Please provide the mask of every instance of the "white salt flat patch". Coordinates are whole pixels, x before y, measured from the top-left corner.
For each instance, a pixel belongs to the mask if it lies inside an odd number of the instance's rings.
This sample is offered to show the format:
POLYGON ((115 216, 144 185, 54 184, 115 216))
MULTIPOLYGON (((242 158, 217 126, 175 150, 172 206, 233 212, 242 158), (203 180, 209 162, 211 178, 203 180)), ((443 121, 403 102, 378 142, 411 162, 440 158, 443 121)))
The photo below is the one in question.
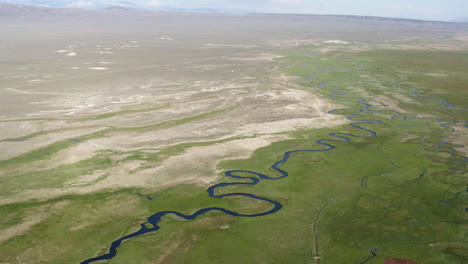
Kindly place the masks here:
POLYGON ((76 70, 81 69, 78 67, 71 67, 71 69, 76 70))
POLYGON ((99 62, 99 64, 108 65, 112 64, 112 62, 101 61, 103 62, 99 62))
POLYGON ((348 44, 350 43, 345 41, 339 40, 326 40, 328 41, 324 41, 324 43, 331 44, 348 44))
POLYGON ((231 44, 213 43, 208 43, 204 45, 207 47, 231 47, 248 48, 254 48, 258 46, 254 45, 250 45, 236 44, 231 44))
POLYGON ((58 50, 55 52, 60 53, 65 53, 70 51, 67 50, 58 50))
POLYGON ((88 67, 89 70, 107 70, 110 68, 100 67, 88 67))
POLYGON ((172 41, 175 39, 165 36, 161 36, 163 37, 156 37, 155 39, 161 40, 172 41))
POLYGON ((112 54, 115 52, 109 51, 99 51, 96 53, 103 54, 112 54))
POLYGON ((69 52, 71 53, 66 54, 66 56, 72 56, 70 57, 77 56, 77 53, 73 52, 69 52))
POLYGON ((32 80, 27 81, 31 83, 34 82, 39 82, 44 80, 38 79, 34 79, 32 80))

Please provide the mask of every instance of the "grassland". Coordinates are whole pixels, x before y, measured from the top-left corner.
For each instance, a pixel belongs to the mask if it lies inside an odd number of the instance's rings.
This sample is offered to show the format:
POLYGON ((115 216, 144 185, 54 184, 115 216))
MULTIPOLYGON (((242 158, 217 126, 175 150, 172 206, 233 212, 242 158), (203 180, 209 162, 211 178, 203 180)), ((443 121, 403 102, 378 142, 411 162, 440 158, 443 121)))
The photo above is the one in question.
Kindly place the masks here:
MULTIPOLYGON (((350 143, 337 143, 337 149, 327 152, 297 154, 282 168, 291 175, 287 178, 276 181, 264 181, 251 188, 226 187, 225 192, 248 192, 282 202, 286 206, 277 213, 259 218, 233 218, 218 214, 211 214, 190 222, 181 222, 168 219, 161 223, 162 229, 157 233, 132 240, 123 246, 112 262, 123 263, 136 259, 144 264, 153 253, 165 263, 216 263, 220 262, 240 263, 245 261, 283 263, 309 263, 317 253, 322 257, 322 263, 356 263, 367 258, 371 249, 379 254, 374 263, 378 263, 385 257, 407 257, 423 263, 462 263, 464 257, 449 252, 463 252, 464 237, 462 228, 464 199, 461 186, 454 184, 441 184, 436 177, 449 169, 447 165, 435 164, 424 156, 428 153, 419 145, 404 142, 408 136, 391 130, 407 129, 411 134, 424 133, 437 135, 440 129, 426 121, 411 122, 400 120, 366 127, 376 131, 379 137, 354 140, 350 143), (325 206, 317 224, 317 238, 318 252, 314 251, 314 240, 313 223, 318 212, 325 206), (427 168, 428 172, 424 177, 417 179, 427 168)), ((296 140, 277 143, 257 151, 250 160, 223 162, 223 168, 240 168, 267 174, 273 173, 267 167, 286 149, 313 149, 318 147, 314 141, 335 130, 301 131, 296 133, 296 140)), ((207 201, 197 207, 172 204, 182 198, 174 195, 170 208, 186 213, 192 212, 197 208, 220 205, 246 212, 257 212, 265 209, 254 201, 230 201, 226 204, 216 202, 199 191, 201 200, 207 201)), ((344 126, 339 131, 356 132, 344 126)), ((185 190, 174 188, 176 194, 185 190)), ((158 206, 159 211, 165 206, 158 206)), ((159 196, 155 202, 159 204, 159 196)))
MULTIPOLYGON (((291 176, 277 181, 265 181, 249 189, 233 187, 226 188, 225 192, 248 192, 282 202, 286 206, 277 213, 259 218, 230 218, 215 215, 172 228, 177 223, 169 223, 156 234, 132 240, 112 262, 125 263, 133 259, 135 250, 146 256, 158 251, 159 260, 165 263, 216 263, 220 262, 237 263, 247 262, 264 263, 312 263, 316 254, 321 257, 320 263, 361 263, 374 252, 378 255, 369 263, 381 263, 385 257, 409 258, 421 263, 462 263, 466 261, 466 214, 464 209, 466 198, 465 186, 467 182, 465 153, 457 151, 456 144, 440 147, 440 143, 453 131, 450 127, 441 127, 440 123, 462 120, 462 116, 452 116, 447 114, 442 105, 437 105, 443 120, 403 118, 412 115, 431 115, 437 111, 417 105, 406 108, 403 102, 397 104, 408 112, 392 118, 396 112, 383 103, 378 103, 351 87, 370 86, 376 79, 368 80, 360 70, 379 75, 381 85, 365 90, 370 95, 374 94, 389 96, 386 90, 392 89, 390 96, 401 94, 407 96, 411 89, 391 82, 395 73, 386 68, 388 75, 383 75, 383 68, 373 72, 372 66, 361 67, 361 63, 369 62, 371 58, 367 53, 348 57, 348 63, 329 55, 301 56, 294 53, 285 59, 286 66, 295 63, 302 65, 285 69, 307 80, 310 72, 326 85, 305 84, 303 89, 313 89, 321 94, 334 95, 337 101, 353 109, 358 108, 357 99, 363 98, 374 104, 373 111, 353 120, 378 119, 384 123, 363 127, 376 131, 378 136, 374 138, 354 139, 349 143, 336 143, 337 149, 326 152, 297 154, 282 167, 291 176), (329 89, 336 86, 346 87, 347 92, 329 89), (229 229, 219 230, 227 221, 229 229), (412 112, 419 106, 418 112, 412 112), (140 242, 146 246, 139 247, 140 242)), ((274 173, 267 168, 287 150, 320 148, 314 141, 324 138, 331 132, 363 133, 346 125, 338 128, 296 132, 292 141, 280 142, 259 150, 250 159, 222 163, 224 169, 240 168, 267 174, 274 173)), ((373 58, 373 63, 381 65, 377 56, 373 58)), ((346 110, 341 113, 359 113, 352 110, 346 110)), ((452 93, 452 89, 446 89, 445 93, 452 93)))
MULTIPOLYGON (((467 133, 467 52, 463 50, 427 50, 438 41, 393 42, 399 45, 421 45, 419 50, 375 49, 366 44, 305 44, 276 50, 282 57, 258 70, 262 63, 227 65, 225 72, 245 71, 244 75, 229 77, 241 83, 201 82, 213 91, 201 90, 199 80, 186 85, 197 92, 180 99, 164 98, 145 107, 129 107, 101 114, 86 114, 59 117, 4 120, 0 123, 36 122, 44 129, 1 141, 9 143, 26 143, 57 132, 74 131, 82 123, 102 130, 58 141, 0 162, 0 192, 2 197, 25 197, 38 190, 64 192, 16 201, 4 200, 0 207, 0 263, 76 263, 107 252, 112 241, 136 231, 154 213, 168 210, 191 214, 202 208, 220 207, 246 214, 265 212, 272 205, 255 199, 239 196, 218 199, 208 196, 205 186, 177 180, 181 171, 199 178, 211 176, 211 184, 231 182, 222 172, 230 170, 246 170, 279 177, 269 166, 281 159, 284 152, 294 150, 318 150, 326 148, 315 141, 325 139, 338 140, 329 133, 347 133, 351 142, 332 142, 334 150, 296 153, 280 168, 290 175, 280 180, 262 180, 254 186, 231 186, 218 189, 219 193, 249 193, 280 202, 284 208, 273 214, 253 218, 228 216, 218 212, 210 212, 190 221, 169 214, 160 222, 161 230, 125 241, 114 258, 100 263, 187 263, 325 263, 382 263, 386 257, 407 258, 423 264, 459 264, 468 262, 466 190, 468 184, 467 133), (159 166, 172 157, 181 155, 193 149, 260 137, 265 134, 281 138, 244 156, 237 153, 216 157, 216 176, 207 163, 199 168, 188 167, 189 159, 167 175, 154 175, 149 183, 132 185, 143 172, 159 166), (324 125, 320 128, 291 128, 278 132, 267 130, 248 134, 234 133, 250 124, 277 124, 289 118, 308 118, 320 102, 338 105, 331 114, 352 119, 337 126, 324 125), (62 152, 81 146, 96 147, 87 158, 68 163, 61 160, 62 152), (85 193, 85 187, 98 185, 120 173, 128 187, 112 183, 85 193), (361 128, 376 131, 376 138, 348 123, 378 119, 381 123, 360 124, 361 128), (84 189, 75 190, 70 182, 89 175, 97 176, 79 185, 84 189), (304 102, 303 93, 328 99, 304 102), (158 181, 163 177, 174 178, 174 183, 161 187, 158 181), (69 127, 56 129, 54 121, 69 127), (163 118, 146 120, 152 115, 163 118), (198 133, 183 134, 192 129, 198 133)), ((167 90, 151 92, 171 95, 175 98, 187 91, 170 86, 167 90)), ((223 67, 223 58, 198 66, 223 67)), ((199 71, 195 73, 207 79, 212 72, 199 71)), ((174 67, 190 72, 195 68, 174 67)), ((146 71, 141 76, 154 74, 146 71)), ((246 51, 236 54, 246 56, 246 51)))

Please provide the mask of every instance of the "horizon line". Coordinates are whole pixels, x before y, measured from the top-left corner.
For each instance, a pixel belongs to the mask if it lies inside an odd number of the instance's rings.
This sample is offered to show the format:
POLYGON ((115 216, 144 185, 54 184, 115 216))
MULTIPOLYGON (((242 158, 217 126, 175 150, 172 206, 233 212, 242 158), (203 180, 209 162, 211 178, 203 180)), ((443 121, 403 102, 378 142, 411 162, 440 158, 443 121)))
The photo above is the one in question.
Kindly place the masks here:
POLYGON ((444 20, 426 19, 418 18, 396 17, 372 15, 341 14, 336 14, 330 13, 326 14, 316 13, 298 13, 294 12, 288 13, 267 12, 257 11, 251 11, 236 9, 199 8, 182 8, 167 6, 162 6, 150 8, 146 8, 136 9, 128 8, 117 5, 111 5, 107 7, 99 8, 86 8, 66 6, 51 6, 35 4, 18 4, 9 2, 5 2, 0 0, 0 4, 3 4, 15 6, 26 6, 42 8, 59 9, 67 9, 91 11, 105 11, 113 8, 127 11, 146 12, 163 12, 186 13, 197 13, 214 14, 237 15, 262 14, 263 15, 288 15, 333 16, 345 17, 368 18, 391 19, 396 20, 419 21, 425 22, 460 23, 468 23, 468 22, 459 21, 454 21, 456 18, 452 20, 444 20), (168 9, 170 10, 163 10, 168 9))

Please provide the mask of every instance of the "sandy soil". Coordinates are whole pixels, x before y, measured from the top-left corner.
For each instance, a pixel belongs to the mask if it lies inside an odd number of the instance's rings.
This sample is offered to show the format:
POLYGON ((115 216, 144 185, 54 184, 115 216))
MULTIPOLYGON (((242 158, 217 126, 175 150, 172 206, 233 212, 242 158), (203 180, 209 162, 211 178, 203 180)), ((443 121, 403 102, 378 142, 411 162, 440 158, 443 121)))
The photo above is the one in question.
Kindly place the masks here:
MULTIPOLYGON (((192 183, 203 187, 216 180, 220 172, 215 168, 222 160, 246 158, 259 148, 288 137, 285 133, 299 129, 340 125, 347 121, 340 116, 327 114, 336 105, 294 84, 294 80, 279 71, 275 61, 278 56, 265 53, 250 57, 242 57, 244 50, 253 47, 233 46, 243 51, 227 58, 195 64, 176 64, 177 69, 195 71, 198 75, 183 79, 174 79, 171 69, 159 77, 141 78, 142 71, 137 73, 138 78, 127 78, 109 81, 104 74, 103 81, 71 87, 57 99, 46 98, 34 104, 45 109, 38 112, 25 114, 26 118, 35 116, 60 118, 64 120, 13 121, 0 123, 5 138, 37 132, 45 133, 20 142, 0 142, 1 146, 9 150, 1 153, 4 159, 17 156, 62 140, 68 140, 102 130, 108 131, 104 136, 80 142, 58 152, 49 159, 35 162, 29 168, 46 169, 90 159, 101 150, 113 150, 123 153, 131 151, 156 151, 179 144, 194 142, 209 142, 232 139, 223 143, 218 143, 203 147, 194 147, 177 156, 169 157, 154 168, 140 170, 141 161, 117 162, 125 157, 111 155, 118 165, 106 171, 96 170, 66 182, 62 188, 52 189, 28 190, 0 200, 0 204, 37 199, 48 199, 71 193, 85 194, 101 190, 133 187, 164 188, 182 183, 192 183), (250 76, 249 67, 257 68, 261 64, 270 81, 260 84, 258 78, 250 76), (167 122, 202 115, 206 115, 180 124, 167 122), (96 119, 91 117, 105 113, 119 113, 106 118, 96 119), (213 79, 213 72, 217 72, 222 75, 213 79), (138 112, 124 112, 128 109, 138 109, 138 112), (231 140, 244 137, 249 139, 231 140), (157 124, 163 125, 145 128, 157 124)), ((48 89, 29 86, 21 88, 28 93, 48 93, 48 89)), ((18 166, 17 171, 28 171, 28 167, 18 166)), ((225 46, 216 46, 217 50, 225 46)))
POLYGON ((4 142, 0 142, 0 149, 4 149, 0 154, 0 160, 4 160, 18 156, 22 154, 27 153, 39 148, 44 147, 57 142, 65 140, 72 140, 78 137, 102 130, 105 128, 89 128, 87 129, 80 129, 68 131, 62 131, 39 136, 25 141, 4 142))
MULTIPOLYGON (((29 190, 4 199, 0 203, 23 201, 36 198, 45 199, 71 193, 88 193, 102 190, 129 187, 162 188, 182 183, 191 183, 203 186, 217 179, 219 172, 216 167, 222 160, 245 158, 258 148, 289 137, 288 133, 299 129, 335 126, 348 122, 342 116, 326 114, 330 110, 339 107, 320 96, 295 84, 297 80, 279 71, 278 51, 284 48, 313 46, 325 50, 354 50, 387 46, 384 42, 380 44, 364 45, 364 39, 355 39, 353 34, 331 34, 321 28, 313 35, 307 18, 301 18, 294 23, 293 30, 276 30, 290 24, 278 23, 269 27, 258 27, 261 31, 244 32, 241 39, 228 33, 216 34, 207 29, 202 38, 192 36, 190 32, 173 30, 139 33, 122 37, 100 32, 86 40, 67 29, 62 31, 70 38, 46 41, 33 52, 41 55, 41 64, 28 60, 32 55, 27 46, 13 45, 11 49, 19 57, 7 58, 13 62, 0 78, 4 84, 0 92, 6 111, 1 112, 0 121, 0 139, 17 138, 41 132, 25 141, 0 141, 0 159, 10 159, 63 140, 67 140, 105 130, 106 134, 81 142, 75 142, 71 146, 56 153, 48 160, 39 160, 10 169, 15 171, 42 170, 90 159, 100 151, 105 151, 117 164, 105 172, 97 169, 69 181, 58 189, 29 190), (208 146, 191 148, 180 154, 161 161, 152 168, 143 170, 144 161, 122 161, 132 151, 157 152, 176 145, 194 142, 213 142, 226 139, 225 143, 214 143, 208 146), (18 66, 14 61, 29 61, 18 66)), ((389 96, 381 99, 396 109, 399 99, 389 96)), ((20 38, 10 38, 4 41, 27 43, 28 35, 20 38)), ((334 18, 324 18, 321 24, 336 27, 334 18)), ((349 25, 346 30, 361 32, 363 25, 359 22, 353 27, 349 25)), ((381 31, 395 37, 394 30, 384 31, 382 26, 381 31)), ((464 42, 464 34, 452 41, 464 42)), ((418 44, 401 43, 399 48, 418 44)), ((402 39, 411 40, 413 34, 408 34, 402 39)), ((238 28, 237 20, 231 30, 238 28)), ((389 41, 388 46, 396 46, 389 41)))
MULTIPOLYGON (((28 189, 0 199, 0 205, 29 201, 33 199, 48 200, 69 194, 88 194, 101 191, 116 191, 123 188, 163 189, 180 184, 193 184, 204 188, 219 179, 222 174, 219 163, 228 160, 249 158, 257 149, 291 137, 291 131, 340 125, 349 122, 341 116, 326 114, 331 109, 340 108, 322 97, 294 84, 297 80, 279 71, 278 53, 291 47, 314 48, 326 53, 335 51, 352 52, 375 49, 437 49, 448 50, 468 48, 467 26, 449 23, 394 21, 366 18, 290 15, 223 15, 223 23, 218 23, 221 15, 185 13, 181 16, 163 12, 155 16, 137 15, 106 15, 94 17, 84 13, 70 19, 71 8, 66 15, 54 16, 63 9, 52 9, 47 16, 1 18, 0 74, 0 161, 13 158, 64 140, 71 140, 103 130, 108 132, 52 153, 50 158, 15 164, 0 172, 0 177, 7 174, 45 170, 86 160, 103 150, 116 164, 105 171, 98 167, 64 183, 60 188, 28 189), (161 152, 166 148, 193 142, 204 142, 210 145, 190 147, 181 152, 154 162, 124 159, 134 153, 144 154, 161 152), (36 134, 24 141, 4 141, 36 134)), ((102 201, 102 207, 90 211, 67 225, 71 231, 79 231, 91 224, 105 223, 111 215, 128 213, 139 206, 140 196, 119 201, 102 201)), ((0 231, 0 243, 17 238, 58 211, 63 210, 69 203, 61 202, 49 207, 39 206, 30 210, 18 225, 0 231)), ((63 253, 62 249, 52 248, 45 242, 26 249, 16 260, 23 263, 43 262, 41 252, 47 252, 48 259, 63 253)), ((410 99, 388 94, 375 98, 404 113, 397 105, 410 99)), ((175 242, 158 261, 162 263, 180 244, 175 242)), ((465 136, 465 130, 456 129, 456 133, 465 136)), ((15 211, 2 218, 15 217, 15 211)), ((446 77, 438 73, 429 73, 437 77, 446 77)), ((220 225, 221 230, 230 225, 220 225)))
POLYGON ((182 183, 192 183, 202 187, 206 186, 217 179, 220 172, 216 167, 222 160, 241 159, 248 158, 256 149, 266 146, 274 142, 287 139, 287 137, 271 135, 256 138, 236 140, 205 146, 193 147, 178 155, 170 157, 159 166, 132 174, 128 172, 139 166, 138 162, 132 161, 124 163, 108 171, 98 171, 92 175, 85 175, 67 183, 68 187, 66 188, 30 190, 20 193, 15 197, 11 197, 0 199, 0 204, 7 204, 14 201, 18 202, 33 199, 48 199, 72 193, 84 194, 111 188, 128 188, 132 187, 165 188, 182 183), (78 185, 83 185, 91 182, 104 175, 106 172, 109 176, 95 184, 88 186, 81 187, 78 185))

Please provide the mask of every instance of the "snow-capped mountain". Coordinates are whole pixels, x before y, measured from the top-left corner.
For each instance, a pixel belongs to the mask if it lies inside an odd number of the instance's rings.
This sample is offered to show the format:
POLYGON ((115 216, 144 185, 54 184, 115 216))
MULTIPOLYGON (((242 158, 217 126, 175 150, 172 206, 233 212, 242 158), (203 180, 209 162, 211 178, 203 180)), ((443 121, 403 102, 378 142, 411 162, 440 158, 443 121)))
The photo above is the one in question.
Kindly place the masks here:
POLYGON ((133 0, 125 0, 121 1, 117 0, 0 0, 0 3, 4 3, 28 6, 35 6, 57 8, 70 8, 94 10, 109 9, 141 10, 154 11, 188 12, 211 13, 234 13, 238 14, 243 13, 248 13, 251 12, 247 10, 233 9, 199 8, 186 8, 178 6, 169 6, 159 5, 160 1, 148 0, 143 0, 139 1, 133 0))
POLYGON ((88 1, 65 0, 11 0, 0 0, 2 2, 14 4, 25 5, 41 6, 48 7, 68 7, 81 8, 85 8, 90 9, 98 7, 95 3, 88 1))
POLYGON ((76 0, 0 0, 1 2, 24 5, 31 5, 48 7, 65 8, 70 8, 93 9, 102 9, 116 7, 127 9, 136 9, 140 10, 142 9, 146 9, 146 7, 141 6, 133 2, 127 1, 98 0, 93 0, 89 1, 83 0, 82 1, 76 0))
POLYGON ((126 1, 121 1, 119 2, 111 3, 109 7, 111 8, 114 7, 124 8, 127 9, 142 10, 147 9, 143 7, 134 3, 126 1))
POLYGON ((70 4, 69 4, 65 7, 76 8, 88 9, 92 9, 96 8, 96 5, 94 3, 87 1, 77 1, 79 2, 74 2, 70 4))

